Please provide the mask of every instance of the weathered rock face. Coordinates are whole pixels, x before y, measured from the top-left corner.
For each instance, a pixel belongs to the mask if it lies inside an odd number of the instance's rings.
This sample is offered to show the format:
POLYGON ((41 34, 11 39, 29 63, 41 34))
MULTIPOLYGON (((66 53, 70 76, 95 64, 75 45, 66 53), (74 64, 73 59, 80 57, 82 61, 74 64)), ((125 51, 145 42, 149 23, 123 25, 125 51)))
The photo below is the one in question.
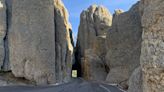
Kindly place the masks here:
POLYGON ((128 92, 143 92, 142 89, 143 85, 142 87, 143 80, 142 79, 142 74, 141 67, 137 67, 139 68, 136 68, 129 79, 128 85, 129 84, 128 92))
POLYGON ((94 52, 91 48, 90 50, 86 50, 85 53, 84 59, 83 57, 82 60, 82 64, 83 78, 89 80, 105 80, 105 79, 107 75, 107 71, 103 61, 102 60, 99 56, 95 53, 94 52))
POLYGON ((63 81, 65 82, 69 80, 70 80, 71 76, 72 62, 74 57, 73 54, 73 49, 72 36, 71 32, 72 34, 72 29, 70 23, 68 21, 68 13, 66 9, 61 1, 62 0, 56 0, 54 1, 55 5, 55 35, 56 33, 55 37, 56 53, 56 74, 57 82, 63 82, 63 81))
POLYGON ((144 8, 142 19, 143 33, 142 39, 143 39, 142 45, 141 58, 141 66, 143 74, 143 92, 164 92, 164 25, 164 1, 162 0, 141 0, 141 2, 144 8))
POLYGON ((71 38, 71 29, 70 25, 68 21, 68 14, 61 0, 12 0, 12 10, 11 15, 9 14, 11 17, 11 25, 9 29, 8 39, 9 52, 9 56, 11 64, 11 70, 16 77, 23 77, 27 79, 35 82, 38 84, 47 84, 59 82, 64 82, 69 81, 69 80, 71 76, 71 68, 73 57, 73 46, 71 43, 72 39, 71 38))
POLYGON ((98 6, 95 5, 91 6, 86 10, 81 13, 81 17, 79 29, 77 41, 77 48, 79 49, 79 53, 80 55, 78 56, 83 56, 84 54, 85 49, 88 49, 93 47, 94 43, 94 38, 95 40, 97 36, 104 36, 107 32, 109 29, 111 25, 112 17, 106 8, 105 8, 101 6, 98 6))
POLYGON ((105 77, 107 73, 105 66, 104 58, 106 53, 106 47, 105 43, 106 39, 106 34, 109 29, 110 29, 112 20, 112 16, 111 15, 105 7, 93 5, 94 6, 91 6, 86 10, 81 13, 81 17, 79 29, 77 43, 76 49, 77 49, 76 53, 76 58, 77 62, 79 62, 83 65, 82 70, 82 75, 84 78, 96 80, 105 80, 105 77), (99 73, 95 73, 98 71, 99 71, 99 73), (100 76, 102 77, 99 77, 100 76))
POLYGON ((117 12, 114 15, 113 19, 112 28, 109 32, 107 36, 107 42, 108 52, 106 56, 106 62, 110 68, 110 71, 106 79, 107 82, 112 83, 120 84, 123 86, 127 85, 127 82, 134 69, 138 67, 140 62, 140 58, 141 40, 142 31, 141 22, 139 6, 139 3, 137 3, 127 12, 121 13, 121 11, 117 12))
POLYGON ((12 23, 11 30, 9 30, 9 47, 10 53, 11 69, 13 73, 16 77, 24 77, 30 80, 36 81, 38 84, 53 83, 55 82, 55 38, 54 33, 55 35, 54 22, 54 7, 53 0, 13 0, 12 15, 12 23))
POLYGON ((0 69, 1 71, 4 65, 5 53, 4 40, 6 36, 7 29, 6 14, 6 7, 5 0, 0 0, 0 69))

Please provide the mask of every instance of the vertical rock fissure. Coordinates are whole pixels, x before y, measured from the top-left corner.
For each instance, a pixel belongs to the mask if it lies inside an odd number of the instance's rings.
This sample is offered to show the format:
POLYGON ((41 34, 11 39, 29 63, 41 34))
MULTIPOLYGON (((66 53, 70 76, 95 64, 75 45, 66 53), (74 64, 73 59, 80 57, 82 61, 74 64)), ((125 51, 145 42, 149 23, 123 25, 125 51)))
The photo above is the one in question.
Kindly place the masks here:
POLYGON ((11 21, 10 20, 11 17, 9 8, 10 8, 9 2, 12 2, 8 0, 5 1, 6 7, 6 31, 4 39, 3 38, 4 44, 4 56, 2 70, 5 71, 9 71, 10 70, 9 67, 10 67, 9 62, 9 53, 8 40, 8 36, 9 26, 11 21))
POLYGON ((74 47, 74 43, 72 30, 70 29, 69 28, 70 37, 72 46, 74 47))
POLYGON ((76 42, 77 46, 76 44, 74 55, 75 53, 75 61, 73 65, 72 70, 77 70, 77 77, 82 77, 82 73, 81 70, 82 72, 81 67, 81 62, 79 58, 80 56, 81 58, 80 52, 79 54, 80 50, 80 46, 78 46, 78 40, 77 39, 77 44, 76 42))
MULTIPOLYGON (((53 38, 55 38, 54 42, 55 40, 55 57, 58 57, 57 51, 58 53, 57 47, 59 46, 56 45, 57 39, 56 40, 57 34, 57 30, 56 17, 55 19, 56 12, 54 7, 54 27, 55 31, 54 29, 55 33, 54 31, 55 35, 54 33, 55 37, 53 38)), ((56 68, 55 70, 56 74, 55 72, 56 76, 56 82, 58 79, 57 72, 59 68, 59 66, 56 59, 58 58, 55 58, 55 67, 56 65, 55 69, 56 68)))
MULTIPOLYGON (((96 27, 96 23, 95 25, 96 21, 96 17, 94 13, 92 16, 93 16, 94 27, 93 27, 95 31, 95 36, 98 36, 98 31, 96 27)), ((95 11, 98 11, 98 9, 97 7, 95 11)))

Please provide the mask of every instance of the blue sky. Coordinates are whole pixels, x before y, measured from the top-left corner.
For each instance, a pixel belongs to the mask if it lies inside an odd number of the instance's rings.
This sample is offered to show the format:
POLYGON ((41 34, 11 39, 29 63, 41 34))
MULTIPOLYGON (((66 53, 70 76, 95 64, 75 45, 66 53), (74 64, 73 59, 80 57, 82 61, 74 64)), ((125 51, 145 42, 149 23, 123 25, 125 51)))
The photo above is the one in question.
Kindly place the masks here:
POLYGON ((117 9, 121 9, 125 11, 126 11, 134 4, 138 1, 140 0, 63 0, 64 3, 69 12, 69 19, 72 25, 74 36, 76 36, 78 31, 78 27, 80 22, 80 14, 82 11, 82 10, 86 9, 91 5, 93 4, 102 5, 109 9, 109 10, 113 15, 114 10, 117 9))

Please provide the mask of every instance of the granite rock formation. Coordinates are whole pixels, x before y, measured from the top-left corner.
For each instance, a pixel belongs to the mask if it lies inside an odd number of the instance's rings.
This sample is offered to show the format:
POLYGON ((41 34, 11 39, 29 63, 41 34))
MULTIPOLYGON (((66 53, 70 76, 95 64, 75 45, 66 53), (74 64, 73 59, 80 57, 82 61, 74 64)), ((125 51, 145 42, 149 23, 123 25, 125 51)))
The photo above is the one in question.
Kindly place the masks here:
POLYGON ((127 82, 130 76, 135 69, 139 66, 140 60, 141 41, 142 30, 141 23, 140 11, 139 7, 139 3, 137 3, 128 11, 127 12, 123 12, 120 10, 113 15, 113 20, 112 27, 107 36, 107 42, 108 52, 106 56, 106 62, 110 70, 106 79, 106 81, 110 83, 114 83, 119 84, 126 88, 127 86, 127 82))
POLYGON ((107 68, 106 70, 106 65, 104 59, 106 52, 106 44, 105 46, 106 40, 106 34, 109 29, 110 29, 112 20, 112 17, 108 10, 104 7, 102 6, 92 5, 86 10, 85 10, 81 13, 80 20, 80 24, 78 34, 76 49, 76 61, 83 66, 82 67, 82 76, 87 79, 94 80, 105 80, 108 70, 107 68), (98 70, 99 72, 99 73, 97 72, 98 70))
POLYGON ((73 46, 72 31, 70 23, 68 21, 68 13, 61 0, 0 0, 0 35, 0 63, 1 71, 7 71, 11 70, 15 77, 22 78, 32 81, 39 85, 40 84, 49 84, 58 82, 59 83, 66 82, 70 80, 71 76, 72 62, 74 58, 73 53, 73 46))
POLYGON ((13 0, 12 5, 12 20, 11 28, 9 31, 9 36, 8 34, 9 40, 9 49, 10 53, 9 53, 11 64, 11 69, 13 73, 16 77, 24 77, 29 80, 36 81, 38 85, 39 84, 51 83, 55 83, 55 41, 54 14, 54 7, 53 0, 13 0))
POLYGON ((99 80, 104 81, 107 75, 107 71, 103 61, 102 60, 97 54, 96 55, 92 49, 90 49, 85 51, 85 55, 84 58, 81 59, 82 61, 81 60, 82 64, 83 78, 87 80, 99 80))
POLYGON ((143 43, 142 41, 141 59, 141 65, 143 77, 143 92, 164 92, 164 25, 164 1, 162 0, 141 0, 142 7, 144 8, 142 18, 143 33, 142 37, 143 43))
POLYGON ((69 16, 67 11, 64 5, 61 0, 54 0, 55 8, 55 37, 56 59, 56 76, 57 82, 66 82, 70 80, 71 78, 72 61, 74 60, 73 49, 73 42, 72 31, 71 24, 69 22, 68 16, 69 18, 69 16))

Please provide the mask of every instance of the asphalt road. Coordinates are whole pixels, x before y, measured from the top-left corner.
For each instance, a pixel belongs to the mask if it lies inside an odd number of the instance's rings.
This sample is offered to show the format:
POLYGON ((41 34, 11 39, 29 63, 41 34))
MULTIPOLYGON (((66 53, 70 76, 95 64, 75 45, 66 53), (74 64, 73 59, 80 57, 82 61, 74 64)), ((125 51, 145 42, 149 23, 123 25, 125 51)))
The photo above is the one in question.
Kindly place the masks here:
POLYGON ((105 83, 91 82, 80 79, 74 79, 74 80, 68 83, 60 85, 54 86, 56 85, 46 86, 39 87, 33 86, 10 86, 0 87, 0 92, 124 92, 120 90, 116 87, 111 85, 103 84, 105 83))

